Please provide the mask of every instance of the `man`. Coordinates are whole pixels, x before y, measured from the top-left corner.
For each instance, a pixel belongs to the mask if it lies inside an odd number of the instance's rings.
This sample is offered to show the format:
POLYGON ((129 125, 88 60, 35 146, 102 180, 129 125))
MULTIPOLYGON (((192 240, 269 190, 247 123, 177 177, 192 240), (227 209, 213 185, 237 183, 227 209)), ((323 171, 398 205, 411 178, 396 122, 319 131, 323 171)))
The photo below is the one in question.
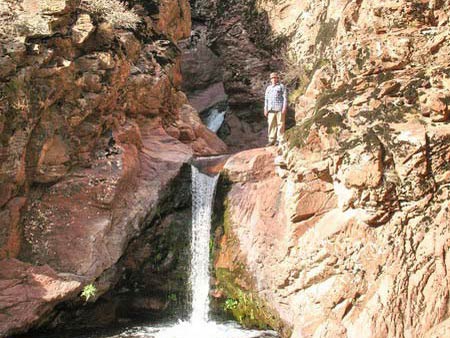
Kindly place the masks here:
POLYGON ((264 114, 268 121, 268 142, 267 146, 277 145, 285 140, 283 139, 285 128, 285 119, 287 108, 287 91, 284 85, 279 82, 279 77, 277 73, 270 73, 271 84, 266 88, 265 95, 264 114))

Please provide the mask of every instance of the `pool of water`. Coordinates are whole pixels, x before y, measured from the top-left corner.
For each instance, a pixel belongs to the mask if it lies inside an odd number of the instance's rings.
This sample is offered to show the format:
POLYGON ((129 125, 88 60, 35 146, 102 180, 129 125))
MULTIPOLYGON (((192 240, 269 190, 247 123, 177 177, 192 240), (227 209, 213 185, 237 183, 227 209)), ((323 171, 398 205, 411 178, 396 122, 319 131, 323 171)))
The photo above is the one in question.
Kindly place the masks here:
POLYGON ((277 333, 273 331, 268 331, 250 330, 244 329, 234 322, 222 323, 209 322, 205 323, 199 323, 198 325, 194 325, 188 322, 180 322, 170 325, 165 325, 150 327, 138 327, 127 330, 117 335, 109 337, 107 338, 261 338, 278 337, 277 333))
POLYGON ((87 338, 279 338, 279 335, 274 331, 251 330, 242 328, 235 322, 216 323, 211 321, 194 325, 189 322, 180 321, 176 323, 144 325, 125 328, 117 328, 105 330, 91 330, 87 329, 81 332, 61 332, 54 334, 38 334, 30 336, 28 335, 18 336, 22 338, 87 338))

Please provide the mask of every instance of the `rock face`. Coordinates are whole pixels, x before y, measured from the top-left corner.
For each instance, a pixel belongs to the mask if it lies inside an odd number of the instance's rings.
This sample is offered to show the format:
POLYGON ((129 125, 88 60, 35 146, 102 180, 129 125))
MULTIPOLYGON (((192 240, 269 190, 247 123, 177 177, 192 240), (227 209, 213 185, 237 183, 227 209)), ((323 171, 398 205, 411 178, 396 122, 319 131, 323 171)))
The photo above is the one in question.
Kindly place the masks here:
POLYGON ((218 134, 225 142, 232 152, 244 149, 259 147, 267 143, 266 121, 263 114, 264 89, 269 83, 269 73, 278 69, 280 55, 277 51, 282 44, 282 40, 273 35, 268 24, 267 14, 257 12, 256 0, 228 1, 216 0, 212 1, 192 0, 193 29, 189 42, 185 44, 182 65, 183 74, 186 74, 184 84, 190 101, 197 109, 202 110, 221 102, 226 101, 228 108, 223 127, 219 130, 218 134), (189 89, 195 86, 195 92, 189 89))
POLYGON ((279 321, 272 322, 262 316, 259 320, 285 329, 284 335, 292 337, 436 337, 449 335, 450 329, 448 321, 450 288, 448 251, 450 243, 448 142, 450 137, 447 108, 450 95, 449 79, 448 1, 411 3, 406 1, 371 2, 363 1, 300 2, 294 1, 259 1, 261 10, 265 10, 275 32, 287 35, 292 56, 302 61, 303 67, 289 69, 298 75, 299 93, 296 99, 296 126, 288 131, 286 144, 279 148, 277 153, 262 149, 235 155, 225 164, 225 172, 230 182, 225 207, 224 235, 216 261, 218 287, 224 288, 229 297, 236 297, 235 287, 269 307, 279 316, 279 321), (247 278, 236 278, 235 272, 247 270, 247 278), (305 73, 309 82, 303 84, 305 73))
POLYGON ((13 259, 6 259, 1 261, 0 266, 1 268, 0 277, 2 308, 4 309, 0 318, 0 332, 10 332, 12 327, 23 327, 26 322, 29 325, 36 322, 45 315, 48 315, 55 305, 63 299, 76 295, 82 283, 73 278, 60 276, 52 269, 48 266, 35 266, 13 259))
POLYGON ((180 172, 180 168, 194 155, 225 153, 227 146, 202 124, 195 109, 189 105, 186 96, 180 90, 181 80, 178 41, 189 36, 191 24, 189 2, 174 0, 152 1, 133 1, 133 10, 118 2, 16 0, 0 4, 2 19, 0 58, 0 237, 1 295, 0 308, 1 336, 23 331, 43 321, 57 303, 75 297, 86 284, 101 280, 106 287, 98 292, 103 293, 114 286, 111 272, 131 241, 139 236, 151 222, 169 192, 173 180, 180 172), (26 295, 14 302, 14 294, 26 295))

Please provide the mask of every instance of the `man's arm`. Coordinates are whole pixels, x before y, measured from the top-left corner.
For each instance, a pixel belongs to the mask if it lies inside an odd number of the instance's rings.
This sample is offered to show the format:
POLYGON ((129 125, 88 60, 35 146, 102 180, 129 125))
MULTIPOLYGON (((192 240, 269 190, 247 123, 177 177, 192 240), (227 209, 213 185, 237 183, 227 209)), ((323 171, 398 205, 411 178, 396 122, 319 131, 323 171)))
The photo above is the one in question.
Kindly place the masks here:
POLYGON ((266 88, 265 92, 264 107, 264 116, 266 116, 267 118, 268 112, 268 98, 267 91, 268 93, 268 88, 266 88))
POLYGON ((283 85, 283 104, 282 113, 285 114, 286 114, 288 105, 288 101, 287 90, 285 85, 283 85))

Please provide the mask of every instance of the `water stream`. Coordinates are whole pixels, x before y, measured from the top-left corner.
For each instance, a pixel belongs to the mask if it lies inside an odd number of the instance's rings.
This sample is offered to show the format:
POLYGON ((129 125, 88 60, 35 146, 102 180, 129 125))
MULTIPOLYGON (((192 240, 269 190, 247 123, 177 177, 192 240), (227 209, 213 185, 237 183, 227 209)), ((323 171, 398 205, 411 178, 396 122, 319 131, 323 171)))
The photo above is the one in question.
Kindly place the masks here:
POLYGON ((210 279, 209 268, 209 250, 211 226, 211 217, 212 205, 215 189, 217 183, 218 175, 210 176, 202 173, 194 166, 192 166, 192 227, 190 281, 192 293, 192 311, 190 321, 193 325, 197 325, 202 324, 208 321, 209 303, 209 283, 210 279))
POLYGON ((196 167, 192 165, 192 229, 190 283, 192 294, 192 310, 189 320, 166 324, 134 327, 113 333, 101 332, 82 334, 58 335, 58 338, 64 337, 77 338, 202 338, 260 338, 279 337, 274 331, 247 330, 241 327, 235 322, 217 323, 209 319, 209 305, 210 275, 209 271, 210 263, 209 250, 211 226, 211 215, 216 184, 218 179, 218 175, 212 176, 200 172, 196 167))
POLYGON ((223 123, 225 117, 226 111, 220 111, 216 108, 215 108, 210 111, 210 112, 205 121, 205 125, 208 126, 206 127, 215 133, 219 130, 223 123))
POLYGON ((208 314, 209 310, 209 299, 210 281, 209 264, 210 260, 209 251, 209 247, 211 227, 211 216, 215 189, 218 177, 218 175, 210 176, 201 172, 194 166, 192 166, 192 217, 191 266, 190 282, 192 291, 192 309, 190 320, 186 322, 181 321, 172 326, 158 329, 154 336, 156 338, 241 338, 264 337, 277 337, 274 332, 265 332, 254 330, 246 330, 240 327, 235 323, 217 323, 209 320, 208 314))

